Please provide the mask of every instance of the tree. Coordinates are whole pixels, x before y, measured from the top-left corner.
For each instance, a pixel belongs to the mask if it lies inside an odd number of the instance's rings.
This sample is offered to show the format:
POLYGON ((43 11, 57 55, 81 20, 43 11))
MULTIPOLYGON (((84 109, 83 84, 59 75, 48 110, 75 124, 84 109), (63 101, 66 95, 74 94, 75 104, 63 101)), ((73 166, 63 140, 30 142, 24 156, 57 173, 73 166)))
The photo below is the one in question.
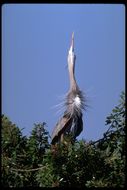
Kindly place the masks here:
POLYGON ((63 143, 58 144, 54 145, 50 145, 48 141, 49 137, 49 133, 46 129, 46 124, 44 123, 35 124, 29 137, 23 136, 20 129, 16 125, 9 121, 9 119, 3 115, 2 118, 2 185, 9 187, 26 187, 30 186, 43 187, 82 187, 80 188, 89 187, 125 187, 125 93, 122 93, 121 95, 119 104, 113 109, 111 113, 106 119, 106 127, 108 127, 107 131, 104 133, 102 138, 96 141, 91 141, 87 142, 84 140, 74 141, 71 135, 65 136, 63 143))
POLYGON ((125 95, 123 92, 121 95, 120 104, 113 109, 111 114, 106 118, 106 123, 109 127, 105 134, 104 132, 103 138, 98 140, 94 142, 87 142, 83 140, 71 143, 71 137, 66 138, 63 143, 53 146, 49 152, 45 157, 44 163, 42 163, 46 166, 44 171, 39 171, 38 176, 39 185, 43 187, 59 186, 60 187, 125 187, 125 95))
POLYGON ((38 182, 37 182, 35 177, 36 175, 36 168, 41 167, 41 162, 42 164, 43 157, 46 151, 49 147, 48 138, 48 133, 45 129, 45 123, 35 124, 30 137, 23 136, 20 129, 14 124, 9 120, 9 118, 4 115, 2 117, 2 185, 5 187, 12 187, 33 186, 37 186, 38 182))
MULTIPOLYGON (((22 134, 18 127, 9 120, 9 118, 4 115, 2 115, 2 141, 1 145, 2 149, 2 171, 1 169, 2 177, 2 185, 6 187, 7 186, 8 186, 12 187, 14 182, 18 187, 19 183, 19 175, 18 178, 16 174, 11 171, 11 168, 18 166, 19 162, 18 157, 18 155, 23 154, 24 154, 24 147, 26 143, 26 136, 22 137, 22 134), (17 178, 16 182, 15 179, 17 177, 17 178)), ((20 166, 22 166, 21 163, 20 161, 20 166)))

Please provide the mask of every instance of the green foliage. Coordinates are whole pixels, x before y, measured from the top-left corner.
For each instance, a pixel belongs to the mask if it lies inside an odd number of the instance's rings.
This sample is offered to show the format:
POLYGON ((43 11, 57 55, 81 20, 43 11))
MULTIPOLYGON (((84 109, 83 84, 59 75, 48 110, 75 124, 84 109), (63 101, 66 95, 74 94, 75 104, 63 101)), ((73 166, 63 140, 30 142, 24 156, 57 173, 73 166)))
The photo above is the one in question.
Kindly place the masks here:
POLYGON ((113 109, 111 114, 106 118, 106 127, 108 126, 107 130, 104 134, 102 139, 95 141, 86 142, 85 140, 76 141, 74 142, 71 136, 66 136, 63 142, 59 144, 54 145, 50 145, 48 141, 49 137, 49 134, 46 129, 46 124, 44 123, 35 124, 31 133, 30 137, 26 137, 22 135, 21 130, 15 125, 10 122, 8 118, 3 115, 2 118, 2 185, 5 187, 25 187, 29 186, 44 187, 82 187, 80 188, 89 187, 125 187, 125 94, 122 92, 120 101, 118 106, 113 109))
POLYGON ((35 124, 30 137, 26 137, 22 135, 21 130, 14 124, 12 124, 7 117, 3 115, 2 118, 2 185, 5 187, 13 187, 32 186, 36 186, 39 184, 36 180, 36 173, 37 171, 33 169, 39 167, 40 167, 43 160, 43 157, 46 151, 49 147, 48 138, 48 133, 45 129, 46 124, 45 123, 35 124), (32 172, 29 170, 33 168, 32 172))
MULTIPOLYGON (((22 154, 23 152, 23 148, 26 142, 26 138, 21 136, 23 135, 22 134, 18 127, 10 121, 9 120, 6 116, 3 115, 2 118, 2 171, 1 169, 2 175, 2 182, 3 186, 10 186, 10 188, 15 180, 16 176, 16 175, 12 173, 13 172, 9 169, 16 166, 14 165, 17 165, 17 157, 18 153, 22 154)), ((18 177, 16 183, 19 184, 19 180, 18 177)))
POLYGON ((32 168, 36 168, 38 165, 39 164, 42 162, 44 154, 45 154, 45 152, 49 147, 48 139, 49 135, 47 131, 45 129, 46 123, 41 123, 43 124, 39 123, 41 124, 35 124, 30 137, 28 138, 27 145, 27 151, 30 165, 32 168), (40 159, 41 157, 41 161, 40 159))
POLYGON ((125 183, 125 96, 123 92, 121 96, 120 104, 114 108, 112 112, 106 119, 106 125, 110 125, 106 133, 104 133, 104 137, 95 142, 89 142, 81 141, 71 142, 71 137, 66 138, 63 143, 56 145, 52 146, 50 152, 46 156, 44 164, 48 164, 46 168, 38 173, 38 176, 44 176, 38 179, 43 187, 59 186, 60 187, 124 187, 125 183))

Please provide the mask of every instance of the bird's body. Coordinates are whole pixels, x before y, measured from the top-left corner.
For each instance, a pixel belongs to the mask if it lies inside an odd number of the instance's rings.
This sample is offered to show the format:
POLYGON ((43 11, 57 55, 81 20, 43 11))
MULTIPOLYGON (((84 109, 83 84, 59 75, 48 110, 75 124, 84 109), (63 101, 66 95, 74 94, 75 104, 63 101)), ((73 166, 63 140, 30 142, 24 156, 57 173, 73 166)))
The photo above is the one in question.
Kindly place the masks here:
POLYGON ((66 109, 62 118, 59 120, 54 129, 51 136, 52 140, 52 144, 56 144, 55 143, 60 141, 63 136, 68 133, 70 133, 72 134, 74 139, 80 134, 83 129, 82 113, 82 109, 84 109, 84 97, 82 92, 77 85, 74 73, 75 69, 75 63, 76 57, 74 53, 74 34, 72 34, 72 37, 71 46, 68 53, 68 66, 70 82, 70 88, 68 93, 66 97, 65 104, 66 109))

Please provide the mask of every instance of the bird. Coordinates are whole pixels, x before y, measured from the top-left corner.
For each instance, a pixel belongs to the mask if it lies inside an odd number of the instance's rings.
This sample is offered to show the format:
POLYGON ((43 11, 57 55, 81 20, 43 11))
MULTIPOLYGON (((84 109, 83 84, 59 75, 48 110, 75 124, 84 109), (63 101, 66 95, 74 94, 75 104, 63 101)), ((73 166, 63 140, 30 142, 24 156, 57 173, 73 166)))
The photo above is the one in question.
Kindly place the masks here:
POLYGON ((63 116, 64 117, 61 117, 55 126, 51 135, 51 143, 52 145, 63 141, 63 139, 66 134, 72 134, 74 141, 78 135, 79 136, 83 129, 83 121, 82 119, 83 115, 83 111, 85 108, 85 100, 83 91, 80 90, 76 81, 75 74, 75 68, 76 56, 74 52, 74 33, 73 31, 71 38, 71 44, 68 53, 68 59, 67 57, 68 65, 68 70, 69 74, 70 84, 69 90, 66 96, 64 104, 65 106, 65 110, 63 116))

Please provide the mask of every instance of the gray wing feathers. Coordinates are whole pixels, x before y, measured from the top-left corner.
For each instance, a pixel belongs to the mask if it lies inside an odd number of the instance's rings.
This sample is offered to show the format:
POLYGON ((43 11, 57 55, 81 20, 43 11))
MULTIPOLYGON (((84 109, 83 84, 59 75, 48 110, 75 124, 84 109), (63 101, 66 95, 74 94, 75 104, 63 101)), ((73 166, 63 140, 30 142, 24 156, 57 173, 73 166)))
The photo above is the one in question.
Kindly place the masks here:
POLYGON ((81 114, 80 117, 75 118, 71 118, 66 115, 64 115, 58 122, 55 127, 52 134, 51 139, 52 137, 52 144, 54 144, 54 143, 59 141, 61 136, 61 134, 65 134, 67 132, 69 133, 70 132, 72 133, 74 138, 75 138, 80 134, 83 129, 83 125, 82 116, 81 114))
POLYGON ((51 137, 52 141, 52 145, 55 141, 58 141, 62 133, 64 133, 69 130, 70 130, 71 125, 72 121, 73 120, 65 115, 58 121, 58 122, 55 127, 53 131, 51 137))

